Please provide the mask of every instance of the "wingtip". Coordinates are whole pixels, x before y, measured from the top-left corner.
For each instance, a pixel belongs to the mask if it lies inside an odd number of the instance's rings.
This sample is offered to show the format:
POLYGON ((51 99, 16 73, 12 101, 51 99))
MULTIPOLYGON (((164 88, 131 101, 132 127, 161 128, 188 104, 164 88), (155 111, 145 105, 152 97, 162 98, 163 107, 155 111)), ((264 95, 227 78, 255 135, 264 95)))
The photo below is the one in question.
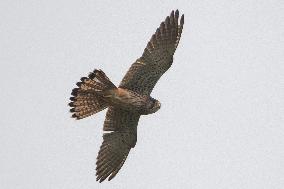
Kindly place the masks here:
MULTIPOLYGON (((174 12, 174 16, 176 18, 180 17, 179 16, 179 10, 177 9, 174 11, 173 9, 171 12, 171 17, 174 12)), ((184 14, 182 14, 180 21, 181 26, 183 23, 184 25, 184 14)))
POLYGON ((113 174, 113 173, 109 176, 108 181, 111 181, 116 175, 117 174, 113 174))
POLYGON ((94 69, 93 73, 95 74, 99 72, 99 70, 98 69, 94 69))
POLYGON ((175 18, 178 18, 179 16, 179 12, 178 8, 175 12, 175 18))
POLYGON ((77 96, 79 89, 80 88, 74 88, 71 93, 71 95, 76 96, 77 96))
POLYGON ((81 87, 82 83, 83 82, 78 82, 75 84, 79 87, 81 87))
POLYGON ((165 23, 166 27, 169 26, 170 22, 170 17, 168 15, 165 20, 165 23))
POLYGON ((96 75, 95 72, 91 72, 88 76, 90 79, 94 79, 96 75))
POLYGON ((101 183, 107 178, 105 178, 102 176, 97 176, 96 181, 99 181, 97 182, 101 183))
POLYGON ((175 12, 176 11, 172 10, 170 16, 170 17, 174 17, 175 12))
POLYGON ((74 104, 74 102, 70 102, 68 105, 71 107, 75 107, 74 104))
POLYGON ((108 179, 108 181, 110 181, 114 178, 110 176, 108 179))
POLYGON ((184 14, 182 14, 180 21, 180 25, 184 25, 184 14))
POLYGON ((87 79, 89 78, 85 77, 82 77, 80 80, 83 82, 87 79))

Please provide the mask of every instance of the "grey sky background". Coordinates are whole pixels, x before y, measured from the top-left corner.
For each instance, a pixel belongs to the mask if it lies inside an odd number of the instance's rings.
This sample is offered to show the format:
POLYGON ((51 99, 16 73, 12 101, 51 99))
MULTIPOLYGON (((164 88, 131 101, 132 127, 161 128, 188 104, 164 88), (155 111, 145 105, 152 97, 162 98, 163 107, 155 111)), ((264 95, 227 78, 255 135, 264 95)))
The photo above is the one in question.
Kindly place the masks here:
POLYGON ((4 189, 24 189, 133 188, 157 188, 170 189, 174 188, 211 189, 279 189, 284 187, 284 56, 284 4, 282 0, 267 1, 263 0, 171 1, 72 1, 68 0, 32 1, 2 1, 0 3, 0 80, 1 84, 0 101, 1 106, 0 133, 0 186, 4 189), (171 68, 160 80, 151 95, 162 102, 162 108, 157 113, 141 118, 138 127, 138 141, 118 175, 112 181, 100 184, 95 181, 95 165, 97 153, 102 141, 102 129, 105 111, 80 121, 71 120, 68 105, 70 94, 77 81, 95 68, 103 69, 115 84, 118 84, 129 67, 142 53, 149 39, 160 23, 172 10, 178 8, 185 16, 184 31, 171 68))

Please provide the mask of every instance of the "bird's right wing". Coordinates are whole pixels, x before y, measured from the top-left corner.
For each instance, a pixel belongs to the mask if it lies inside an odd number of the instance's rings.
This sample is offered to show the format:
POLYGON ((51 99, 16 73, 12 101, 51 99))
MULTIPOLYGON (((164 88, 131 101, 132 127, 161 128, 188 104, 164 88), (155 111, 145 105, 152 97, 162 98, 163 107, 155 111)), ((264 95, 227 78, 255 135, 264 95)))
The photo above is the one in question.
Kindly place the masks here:
POLYGON ((148 43, 141 57, 133 63, 121 82, 119 87, 128 89, 144 95, 150 95, 155 85, 161 76, 169 69, 172 64, 173 60, 173 56, 178 45, 181 35, 183 27, 184 21, 184 16, 182 15, 179 23, 179 11, 178 10, 171 12, 171 15, 166 18, 164 22, 161 23, 159 27, 153 35, 151 39, 148 43))
POLYGON ((130 149, 134 147, 136 143, 137 137, 137 127, 140 115, 130 112, 121 109, 117 107, 110 107, 107 112, 106 117, 104 124, 104 131, 112 131, 109 133, 104 133, 103 138, 103 142, 100 148, 97 159, 97 163, 96 172, 97 178, 100 182, 104 181, 108 177, 108 181, 115 177, 118 172, 124 163, 129 153, 130 149))

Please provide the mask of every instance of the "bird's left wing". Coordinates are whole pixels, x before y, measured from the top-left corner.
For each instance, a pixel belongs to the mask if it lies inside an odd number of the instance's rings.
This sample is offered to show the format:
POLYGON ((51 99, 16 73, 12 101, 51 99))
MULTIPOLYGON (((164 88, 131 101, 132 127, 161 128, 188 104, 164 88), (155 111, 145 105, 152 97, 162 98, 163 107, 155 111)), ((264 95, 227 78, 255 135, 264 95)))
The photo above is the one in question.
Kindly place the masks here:
POLYGON ((155 85, 159 79, 169 68, 172 65, 174 53, 178 45, 181 35, 183 27, 184 21, 184 16, 182 15, 179 23, 179 12, 177 9, 176 11, 172 11, 170 16, 166 17, 165 21, 160 24, 160 26, 152 36, 151 40, 148 43, 141 57, 138 59, 132 65, 124 77, 119 87, 128 89, 144 95, 150 95, 155 85))
POLYGON ((119 107, 109 107, 104 124, 104 131, 112 131, 109 133, 104 133, 103 138, 103 142, 100 148, 97 159, 97 163, 96 172, 97 178, 100 182, 104 181, 108 177, 108 181, 115 177, 118 172, 124 163, 129 153, 130 149, 134 147, 136 143, 137 137, 137 127, 140 115, 120 109, 119 107))

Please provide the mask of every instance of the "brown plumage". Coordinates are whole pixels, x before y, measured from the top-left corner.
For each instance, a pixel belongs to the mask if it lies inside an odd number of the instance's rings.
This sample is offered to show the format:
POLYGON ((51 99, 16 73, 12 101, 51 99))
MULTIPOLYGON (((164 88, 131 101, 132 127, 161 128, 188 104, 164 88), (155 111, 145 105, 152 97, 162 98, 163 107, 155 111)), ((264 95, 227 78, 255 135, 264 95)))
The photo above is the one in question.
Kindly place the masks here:
POLYGON ((151 97, 150 95, 155 85, 161 76, 169 69, 173 62, 173 56, 180 39, 184 22, 184 15, 179 19, 179 10, 171 12, 170 16, 166 17, 165 21, 160 24, 160 26, 153 35, 151 39, 148 43, 141 57, 136 60, 131 66, 118 87, 114 85, 102 70, 95 70, 86 77, 81 78, 81 82, 77 83, 78 88, 73 89, 69 104, 72 108, 69 110, 73 113, 72 118, 81 119, 90 116, 108 107, 104 124, 103 130, 109 132, 103 134, 103 142, 100 148, 97 159, 97 166, 96 170, 97 179, 101 182, 108 178, 109 181, 116 175, 124 163, 129 153, 130 149, 135 146, 137 138, 137 127, 140 116, 154 113, 160 109, 161 105, 159 101, 151 97))

